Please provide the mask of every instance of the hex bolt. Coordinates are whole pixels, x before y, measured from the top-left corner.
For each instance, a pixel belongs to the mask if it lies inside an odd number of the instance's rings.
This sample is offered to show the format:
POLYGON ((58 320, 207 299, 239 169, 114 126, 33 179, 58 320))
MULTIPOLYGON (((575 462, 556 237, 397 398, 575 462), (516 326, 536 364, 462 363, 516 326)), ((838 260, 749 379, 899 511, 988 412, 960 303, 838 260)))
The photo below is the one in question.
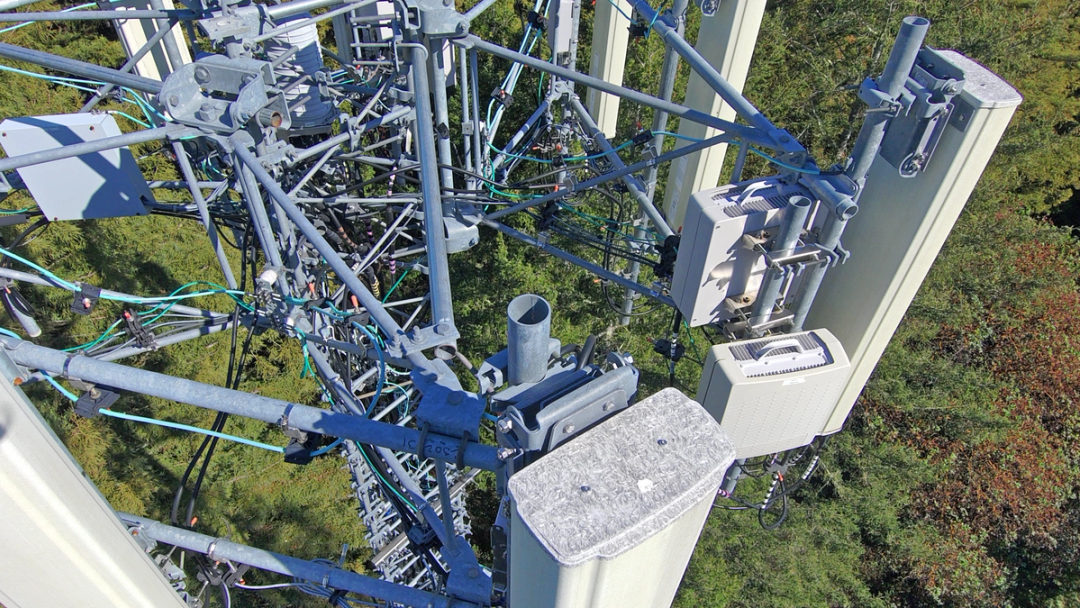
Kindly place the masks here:
POLYGON ((612 410, 615 406, 614 402, 610 401, 607 402, 602 405, 602 411, 606 412, 612 410))
POLYGON ((180 101, 178 96, 174 94, 169 97, 168 102, 170 106, 178 106, 180 101))
POLYGON ((512 420, 508 418, 504 417, 500 417, 496 422, 496 427, 498 431, 504 433, 508 433, 512 430, 513 426, 512 420))
POLYGON ((563 430, 564 434, 569 434, 573 433, 576 427, 572 424, 568 424, 564 426, 563 430))
POLYGON ((204 84, 210 81, 211 75, 209 71, 206 67, 202 66, 197 66, 194 71, 194 78, 197 83, 204 84))

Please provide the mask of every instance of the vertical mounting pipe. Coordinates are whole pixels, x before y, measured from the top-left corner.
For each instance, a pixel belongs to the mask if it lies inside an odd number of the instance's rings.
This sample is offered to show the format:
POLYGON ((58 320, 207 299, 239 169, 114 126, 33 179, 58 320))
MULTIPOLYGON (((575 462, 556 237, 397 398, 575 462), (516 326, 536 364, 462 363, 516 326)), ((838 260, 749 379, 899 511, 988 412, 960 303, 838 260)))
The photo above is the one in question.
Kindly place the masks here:
MULTIPOLYGON (((785 217, 770 252, 774 258, 789 253, 796 245, 813 202, 805 196, 793 196, 789 199, 785 217)), ((784 271, 771 266, 766 272, 753 307, 749 325, 753 334, 753 327, 768 321, 783 283, 784 271)))
MULTIPOLYGON (((878 90, 893 100, 897 99, 913 66, 924 39, 930 23, 926 18, 910 16, 904 19, 884 70, 876 82, 878 90)), ((875 111, 867 114, 853 149, 853 162, 848 172, 848 176, 857 183, 863 180, 879 149, 890 117, 888 112, 875 111)), ((872 108, 877 111, 883 108, 872 108)))
POLYGON ((423 200, 425 235, 425 245, 427 250, 432 310, 432 325, 446 324, 449 328, 454 326, 453 304, 451 298, 446 239, 440 188, 438 162, 436 158, 436 136, 434 128, 427 69, 429 56, 425 46, 421 44, 410 44, 412 64, 409 73, 409 85, 414 97, 416 119, 414 123, 416 146, 420 168, 421 191, 423 200))
POLYGON ((523 294, 512 300, 507 309, 508 323, 508 381, 511 386, 527 383, 538 382, 545 378, 548 366, 551 313, 550 304, 542 297, 532 294, 523 294))

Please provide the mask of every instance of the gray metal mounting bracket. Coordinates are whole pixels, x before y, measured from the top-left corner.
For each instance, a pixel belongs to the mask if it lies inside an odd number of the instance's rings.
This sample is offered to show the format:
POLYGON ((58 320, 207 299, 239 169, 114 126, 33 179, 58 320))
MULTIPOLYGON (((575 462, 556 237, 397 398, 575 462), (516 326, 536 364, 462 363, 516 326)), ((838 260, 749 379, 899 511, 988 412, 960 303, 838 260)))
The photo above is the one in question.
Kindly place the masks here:
POLYGON ((924 48, 919 53, 902 92, 900 102, 902 108, 892 120, 882 142, 879 154, 905 178, 914 177, 927 166, 950 119, 954 108, 953 99, 964 89, 964 71, 954 65, 934 49, 924 48))

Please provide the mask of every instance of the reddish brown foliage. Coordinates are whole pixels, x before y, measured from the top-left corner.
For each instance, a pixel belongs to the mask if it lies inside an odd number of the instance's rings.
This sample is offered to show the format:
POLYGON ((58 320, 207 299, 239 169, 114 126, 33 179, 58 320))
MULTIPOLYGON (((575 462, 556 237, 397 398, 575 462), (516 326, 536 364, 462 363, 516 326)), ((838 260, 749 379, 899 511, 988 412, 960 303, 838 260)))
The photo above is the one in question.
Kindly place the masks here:
POLYGON ((1015 555, 1053 554, 1059 541, 1074 535, 1066 503, 1076 481, 1080 458, 1073 444, 1080 435, 1080 298, 1076 286, 1076 252, 1034 240, 1009 244, 998 253, 1009 263, 1010 279, 1021 293, 1032 294, 1026 301, 984 303, 983 318, 960 327, 943 327, 932 345, 936 353, 960 365, 981 367, 1004 385, 991 408, 1010 422, 1009 430, 980 439, 942 435, 934 413, 908 413, 890 404, 868 403, 866 408, 884 419, 881 432, 890 432, 941 467, 941 477, 912 497, 908 515, 933 525, 948 540, 935 550, 935 560, 907 560, 908 579, 919 593, 961 604, 996 605, 1003 597, 998 593, 1008 577, 1024 569, 1030 558, 1015 555))

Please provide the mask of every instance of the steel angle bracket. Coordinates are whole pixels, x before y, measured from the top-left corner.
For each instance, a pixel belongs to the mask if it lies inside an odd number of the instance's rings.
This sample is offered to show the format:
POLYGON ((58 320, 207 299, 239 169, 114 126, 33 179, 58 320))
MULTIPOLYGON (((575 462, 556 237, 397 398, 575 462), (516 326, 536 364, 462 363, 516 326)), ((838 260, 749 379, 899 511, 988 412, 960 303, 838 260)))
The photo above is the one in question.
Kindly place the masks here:
MULTIPOLYGON (((786 130, 777 128, 770 131, 765 134, 768 140, 772 141, 779 161, 795 167, 803 167, 810 158, 806 149, 799 141, 786 130)), ((795 171, 781 167, 781 180, 787 183, 792 183, 798 179, 800 174, 795 171)))
POLYGON ((463 37, 469 33, 470 19, 456 10, 454 0, 405 0, 404 3, 410 12, 418 16, 419 29, 422 33, 434 38, 463 37))
POLYGON ((465 442, 478 440, 480 420, 487 405, 485 400, 476 394, 463 390, 457 378, 443 361, 435 359, 430 362, 432 371, 415 370, 410 374, 415 386, 423 393, 415 413, 417 425, 421 428, 422 435, 429 432, 461 440, 462 444, 455 453, 435 454, 421 454, 421 457, 435 458, 449 462, 459 461, 465 442))
POLYGON ((159 96, 170 118, 181 124, 224 134, 233 133, 241 129, 252 119, 257 117, 260 126, 287 129, 292 125, 285 97, 274 88, 275 77, 272 65, 268 62, 244 58, 229 58, 219 55, 211 55, 177 69, 166 79, 159 96))
POLYGON ((196 22, 199 28, 216 44, 220 45, 231 40, 240 40, 253 37, 261 33, 262 25, 267 21, 264 6, 260 4, 251 4, 246 6, 228 6, 221 13, 205 19, 201 19, 196 22))
POLYGON ((459 331, 452 325, 448 323, 439 323, 439 324, 422 328, 415 327, 406 333, 398 334, 387 341, 386 349, 390 356, 402 359, 425 350, 449 344, 453 346, 460 337, 459 331))
POLYGON ((954 109, 953 98, 962 91, 965 82, 963 70, 954 65, 934 49, 925 48, 920 51, 898 102, 901 108, 890 122, 881 145, 880 155, 905 178, 914 177, 927 166, 947 125, 954 109))

